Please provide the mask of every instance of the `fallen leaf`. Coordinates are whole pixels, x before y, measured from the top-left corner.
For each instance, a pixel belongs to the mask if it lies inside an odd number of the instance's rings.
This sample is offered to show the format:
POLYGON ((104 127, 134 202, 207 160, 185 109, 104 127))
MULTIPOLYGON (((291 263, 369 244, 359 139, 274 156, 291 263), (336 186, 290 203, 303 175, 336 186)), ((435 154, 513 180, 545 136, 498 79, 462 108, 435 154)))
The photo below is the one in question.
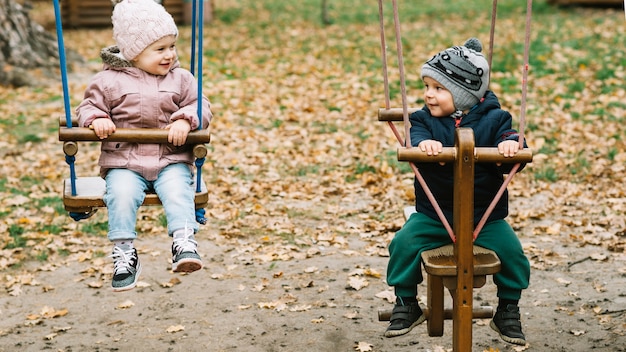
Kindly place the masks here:
POLYGON ((179 332, 185 330, 184 326, 182 325, 173 325, 175 326, 171 326, 166 329, 166 332, 171 333, 179 332))
POLYGON ((566 286, 570 285, 571 283, 571 281, 561 278, 557 278, 556 280, 557 282, 566 286))
POLYGON ((373 345, 369 343, 365 342, 357 342, 357 345, 355 346, 355 350, 361 352, 369 352, 373 350, 373 345))
POLYGON ((356 276, 350 276, 348 280, 348 287, 358 291, 359 290, 369 285, 369 282, 364 278, 356 276))
POLYGON ((574 335, 575 336, 580 336, 586 333, 585 332, 584 330, 570 330, 570 333, 574 335))
POLYGON ((350 319, 358 319, 359 317, 359 313, 356 311, 351 311, 353 312, 348 312, 343 315, 343 317, 350 319))
POLYGON ((119 304, 118 303, 117 309, 127 309, 133 307, 135 305, 134 302, 130 301, 131 300, 127 300, 123 302, 119 304))

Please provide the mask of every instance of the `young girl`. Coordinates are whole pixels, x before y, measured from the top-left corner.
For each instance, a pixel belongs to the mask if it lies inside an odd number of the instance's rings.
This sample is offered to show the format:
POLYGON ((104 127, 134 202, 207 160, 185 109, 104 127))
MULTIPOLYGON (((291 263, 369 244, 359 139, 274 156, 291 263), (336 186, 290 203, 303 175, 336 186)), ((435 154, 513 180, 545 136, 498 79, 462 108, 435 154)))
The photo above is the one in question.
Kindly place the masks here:
MULTIPOLYGON (((512 127, 512 116, 502 109, 494 92, 488 91, 489 65, 481 53, 482 45, 474 38, 467 41, 464 46, 456 46, 438 53, 422 67, 422 76, 425 86, 425 107, 410 115, 410 131, 412 144, 430 155, 437 155, 445 147, 454 146, 455 128, 460 127, 470 127, 474 131, 476 147, 496 147, 504 157, 515 155, 519 149, 518 134, 512 127)), ((420 184, 416 180, 415 187, 417 213, 413 214, 396 234, 389 247, 390 257, 387 273, 387 283, 394 287, 397 300, 385 336, 390 337, 403 335, 424 321, 425 317, 417 301, 417 285, 423 281, 420 265, 421 252, 452 243, 449 236, 420 184)), ((507 342, 522 345, 526 343, 521 324, 518 304, 522 290, 528 287, 530 272, 529 262, 517 237, 511 227, 504 219, 508 214, 508 197, 506 192, 500 199, 484 227, 476 239, 475 244, 494 251, 500 257, 501 271, 494 276, 499 301, 496 313, 490 325, 507 342)), ((511 166, 481 163, 476 163, 475 170, 474 224, 479 222, 503 182, 503 174, 508 173, 511 166)), ((421 173, 450 224, 453 211, 453 192, 460 192, 453 187, 453 166, 434 163, 419 164, 421 173)))
MULTIPOLYGON (((80 126, 91 127, 102 142, 100 159, 101 175, 106 181, 106 191, 104 198, 108 211, 108 237, 114 244, 112 255, 114 266, 112 285, 113 291, 124 291, 135 287, 142 268, 133 241, 138 236, 135 230, 137 210, 144 200, 146 191, 154 191, 160 198, 166 215, 169 235, 173 237, 172 250, 172 268, 174 272, 192 272, 203 268, 194 236, 198 229, 195 213, 192 164, 194 160, 191 148, 185 144, 188 133, 200 126, 197 114, 198 95, 196 81, 190 72, 180 67, 175 47, 178 31, 173 19, 162 6, 151 0, 123 0, 116 4, 112 15, 113 35, 117 45, 105 48, 100 52, 105 68, 92 79, 77 110, 80 126), (147 144, 105 141, 117 128, 162 128, 168 130, 168 144, 147 144)), ((202 96, 202 128, 207 128, 212 117, 208 100, 202 96)))

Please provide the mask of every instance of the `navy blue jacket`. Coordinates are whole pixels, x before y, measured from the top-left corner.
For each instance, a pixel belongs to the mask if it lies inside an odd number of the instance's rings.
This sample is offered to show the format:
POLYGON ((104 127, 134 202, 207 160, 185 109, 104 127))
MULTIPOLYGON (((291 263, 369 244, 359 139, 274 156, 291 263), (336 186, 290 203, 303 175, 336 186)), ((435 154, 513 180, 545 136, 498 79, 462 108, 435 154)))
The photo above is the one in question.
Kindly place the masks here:
MULTIPOLYGON (((468 127, 474 129, 475 147, 495 147, 504 140, 518 140, 518 132, 512 128, 512 117, 510 113, 502 109, 496 95, 488 90, 482 102, 473 107, 469 113, 461 118, 460 127, 468 127)), ((433 117, 426 106, 411 114, 409 118, 411 125, 410 132, 412 145, 417 146, 421 141, 429 139, 439 141, 446 147, 453 147, 455 136, 455 119, 451 117, 433 117)), ((504 175, 510 171, 514 164, 505 164, 499 165, 487 163, 475 163, 474 215, 474 223, 477 224, 482 217, 497 192, 503 183, 504 175)), ((448 221, 452 226, 453 212, 453 192, 463 190, 453 190, 453 166, 451 162, 442 166, 438 163, 419 163, 417 167, 437 201, 448 221)), ((420 184, 415 179, 416 210, 434 219, 440 220, 420 184)), ((508 214, 508 192, 505 191, 487 221, 505 218, 508 214)))

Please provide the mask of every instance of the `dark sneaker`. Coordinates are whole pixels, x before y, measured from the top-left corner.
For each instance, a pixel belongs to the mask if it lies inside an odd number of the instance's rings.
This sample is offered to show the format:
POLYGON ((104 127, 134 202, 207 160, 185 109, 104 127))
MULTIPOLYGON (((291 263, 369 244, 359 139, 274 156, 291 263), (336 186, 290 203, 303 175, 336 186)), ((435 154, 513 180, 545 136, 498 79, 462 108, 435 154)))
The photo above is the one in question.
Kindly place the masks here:
POLYGON ((137 252, 135 248, 124 248, 115 246, 111 256, 114 261, 114 272, 112 282, 112 289, 116 292, 129 290, 135 287, 141 271, 141 265, 138 258, 137 252))
POLYGON ((509 304, 507 305, 505 310, 497 310, 490 324, 490 327, 499 334, 502 339, 507 342, 518 345, 526 345, 525 337, 522 331, 522 328, 520 320, 520 312, 518 306, 509 304))
POLYGON ((394 306, 390 320, 390 324, 384 334, 385 337, 394 337, 406 334, 412 330, 415 327, 424 322, 426 318, 417 302, 406 305, 397 304, 394 306))
POLYGON ((182 237, 175 236, 172 245, 172 270, 175 272, 184 272, 188 273, 196 271, 202 268, 202 262, 200 257, 197 252, 197 241, 195 241, 193 229, 188 229, 186 228, 182 237))

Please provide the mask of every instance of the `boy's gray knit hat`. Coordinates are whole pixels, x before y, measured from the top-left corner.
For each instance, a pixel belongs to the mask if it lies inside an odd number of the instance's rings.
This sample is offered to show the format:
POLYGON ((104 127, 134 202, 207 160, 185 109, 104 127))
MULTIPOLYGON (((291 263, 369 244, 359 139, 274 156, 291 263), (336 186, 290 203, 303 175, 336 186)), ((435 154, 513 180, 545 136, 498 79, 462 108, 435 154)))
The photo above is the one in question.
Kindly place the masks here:
POLYGON ((451 92, 456 109, 462 111, 468 110, 475 105, 482 99, 486 92, 489 84, 489 66, 487 61, 481 53, 482 49, 482 45, 478 39, 474 38, 469 38, 463 46, 454 46, 443 51, 435 55, 423 65, 421 75, 422 79, 426 76, 434 79, 451 92))
POLYGON ((135 59, 145 48, 162 38, 168 35, 178 36, 178 29, 171 15, 166 11, 164 7, 153 0, 111 0, 115 7, 112 14, 113 36, 120 51, 125 58, 130 61, 135 59))

